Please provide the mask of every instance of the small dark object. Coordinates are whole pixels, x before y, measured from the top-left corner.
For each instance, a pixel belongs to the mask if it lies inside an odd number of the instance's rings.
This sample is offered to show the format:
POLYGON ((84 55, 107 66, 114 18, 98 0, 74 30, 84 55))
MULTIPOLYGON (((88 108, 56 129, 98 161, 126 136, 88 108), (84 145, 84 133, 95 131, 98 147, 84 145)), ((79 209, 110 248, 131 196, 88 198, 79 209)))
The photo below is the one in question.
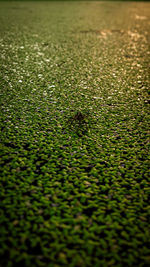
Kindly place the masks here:
POLYGON ((71 118, 74 120, 76 120, 80 122, 86 121, 85 120, 86 115, 85 115, 79 111, 71 118))
POLYGON ((87 118, 88 114, 84 114, 80 111, 77 111, 74 115, 69 118, 67 122, 68 126, 75 130, 76 133, 80 136, 81 136, 87 132, 88 126, 87 118))

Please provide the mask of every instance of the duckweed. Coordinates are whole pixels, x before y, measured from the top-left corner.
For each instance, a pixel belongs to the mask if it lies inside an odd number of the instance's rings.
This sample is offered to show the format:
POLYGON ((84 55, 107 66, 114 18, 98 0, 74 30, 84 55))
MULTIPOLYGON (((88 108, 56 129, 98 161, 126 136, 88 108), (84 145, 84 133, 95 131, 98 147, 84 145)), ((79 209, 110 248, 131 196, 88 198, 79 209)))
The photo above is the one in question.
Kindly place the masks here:
POLYGON ((0 266, 11 267, 16 266, 49 267, 68 266, 72 267, 83 266, 149 266, 150 259, 149 240, 150 207, 149 202, 149 160, 148 156, 149 122, 149 75, 148 71, 149 57, 148 43, 150 6, 148 2, 28 2, 7 2, 0 2, 0 86, 1 116, 0 123, 1 131, 0 220, 0 266))

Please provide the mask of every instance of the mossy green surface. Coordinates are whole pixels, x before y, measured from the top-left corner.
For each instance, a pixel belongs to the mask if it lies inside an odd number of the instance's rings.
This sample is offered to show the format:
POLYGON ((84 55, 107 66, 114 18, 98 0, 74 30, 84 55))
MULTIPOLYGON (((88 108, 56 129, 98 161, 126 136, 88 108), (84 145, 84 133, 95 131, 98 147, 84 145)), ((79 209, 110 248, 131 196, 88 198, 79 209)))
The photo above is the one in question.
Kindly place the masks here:
POLYGON ((146 3, 100 2, 55 2, 47 3, 13 2, 9 3, 0 3, 0 66, 1 136, 0 214, 0 267, 23 266, 47 266, 51 267, 68 266, 149 266, 150 259, 149 238, 149 220, 150 216, 149 195, 150 191, 149 182, 148 132, 149 128, 149 74, 148 70, 149 58, 149 24, 150 4, 146 3))

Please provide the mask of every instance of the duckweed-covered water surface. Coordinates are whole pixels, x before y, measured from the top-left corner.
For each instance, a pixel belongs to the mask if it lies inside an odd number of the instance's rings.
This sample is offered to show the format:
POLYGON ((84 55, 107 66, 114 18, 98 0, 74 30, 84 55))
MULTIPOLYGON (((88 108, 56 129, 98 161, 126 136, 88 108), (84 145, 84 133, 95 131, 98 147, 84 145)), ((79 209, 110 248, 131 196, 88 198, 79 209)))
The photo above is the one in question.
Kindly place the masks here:
POLYGON ((149 53, 150 3, 122 2, 0 2, 0 66, 1 136, 0 216, 0 267, 23 266, 47 266, 51 267, 68 266, 74 267, 83 266, 149 266, 150 261, 149 238, 149 227, 150 209, 148 198, 150 192, 148 167, 149 163, 148 153, 149 105, 149 53))

